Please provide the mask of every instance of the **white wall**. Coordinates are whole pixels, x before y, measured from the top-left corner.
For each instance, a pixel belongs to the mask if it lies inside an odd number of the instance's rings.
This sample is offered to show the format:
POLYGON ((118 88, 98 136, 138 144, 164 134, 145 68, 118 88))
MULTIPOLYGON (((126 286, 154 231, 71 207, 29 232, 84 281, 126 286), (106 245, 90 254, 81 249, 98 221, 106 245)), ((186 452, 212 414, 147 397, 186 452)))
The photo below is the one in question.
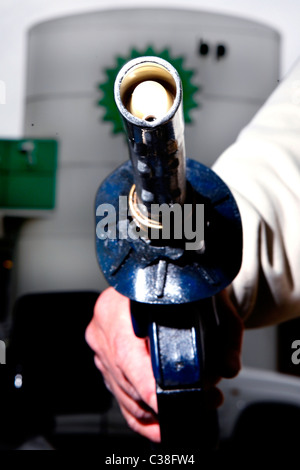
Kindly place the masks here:
POLYGON ((184 1, 172 0, 73 0, 0 0, 0 137, 19 137, 22 132, 25 66, 26 60, 26 32, 29 27, 40 21, 64 15, 104 8, 120 7, 165 6, 195 8, 238 16, 262 22, 275 28, 282 34, 282 57, 281 74, 284 75, 296 60, 299 54, 300 48, 299 20, 300 14, 300 0, 226 0, 188 0, 184 1))

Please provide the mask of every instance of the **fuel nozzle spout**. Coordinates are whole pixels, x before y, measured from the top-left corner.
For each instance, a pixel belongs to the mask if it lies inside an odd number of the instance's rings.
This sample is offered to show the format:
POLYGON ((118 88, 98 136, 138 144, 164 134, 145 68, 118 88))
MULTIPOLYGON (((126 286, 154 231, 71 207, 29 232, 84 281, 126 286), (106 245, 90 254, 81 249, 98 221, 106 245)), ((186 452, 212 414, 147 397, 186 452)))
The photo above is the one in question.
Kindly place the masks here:
POLYGON ((241 264, 242 240, 241 220, 237 206, 228 186, 209 168, 185 156, 184 127, 181 79, 173 66, 161 58, 148 56, 131 60, 122 67, 115 80, 115 101, 124 123, 130 158, 104 180, 98 190, 95 202, 96 208, 96 239, 98 260, 107 281, 121 293, 134 301, 164 305, 188 303, 211 297, 226 287, 236 275, 241 264))
POLYGON ((128 142, 130 157, 133 166, 134 184, 130 193, 130 200, 136 214, 147 225, 151 224, 151 204, 165 204, 172 205, 176 203, 183 204, 186 198, 186 170, 183 115, 182 106, 182 85, 178 73, 171 64, 158 57, 141 57, 128 62, 120 71, 115 82, 115 101, 123 119, 128 142))

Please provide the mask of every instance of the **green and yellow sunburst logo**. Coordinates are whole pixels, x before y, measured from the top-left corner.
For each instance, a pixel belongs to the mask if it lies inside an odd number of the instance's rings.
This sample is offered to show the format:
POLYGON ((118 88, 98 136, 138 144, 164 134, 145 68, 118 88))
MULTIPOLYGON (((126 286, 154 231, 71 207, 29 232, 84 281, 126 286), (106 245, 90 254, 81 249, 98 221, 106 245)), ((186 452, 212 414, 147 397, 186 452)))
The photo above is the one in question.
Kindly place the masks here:
POLYGON ((113 132, 115 135, 124 131, 122 120, 114 100, 114 82, 119 71, 129 60, 143 56, 156 56, 166 60, 176 69, 180 76, 182 82, 183 92, 183 107, 184 119, 186 123, 192 122, 192 118, 190 112, 192 109, 198 107, 198 103, 194 99, 194 94, 200 90, 200 87, 192 83, 192 78, 194 74, 194 70, 186 70, 184 67, 184 57, 178 57, 174 58, 170 55, 169 50, 165 49, 159 52, 154 50, 154 48, 150 46, 146 50, 140 51, 133 49, 128 57, 118 57, 116 60, 116 67, 106 69, 107 80, 99 85, 99 88, 102 92, 102 97, 98 103, 101 106, 105 108, 105 113, 102 120, 113 123, 113 132))

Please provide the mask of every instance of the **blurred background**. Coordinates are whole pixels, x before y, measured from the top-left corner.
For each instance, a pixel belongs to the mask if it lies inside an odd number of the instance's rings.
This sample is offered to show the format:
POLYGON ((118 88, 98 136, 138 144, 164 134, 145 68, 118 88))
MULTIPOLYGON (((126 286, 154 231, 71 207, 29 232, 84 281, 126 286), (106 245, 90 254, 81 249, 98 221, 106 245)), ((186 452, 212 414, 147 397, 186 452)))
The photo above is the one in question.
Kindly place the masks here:
MULTIPOLYGON (((133 439, 93 364, 93 356, 84 342, 84 330, 90 320, 97 295, 107 286, 96 261, 95 244, 94 199, 98 187, 107 175, 129 157, 112 100, 112 88, 115 75, 123 62, 137 55, 161 55, 176 66, 184 83, 187 156, 210 166, 236 138, 240 130, 248 123, 298 58, 300 48, 299 19, 300 5, 294 0, 217 1, 113 1, 55 0, 50 3, 43 0, 0 0, 0 263, 0 337, 7 345, 7 367, 0 372, 4 378, 7 426, 0 433, 4 448, 21 446, 67 448, 77 439, 81 446, 97 445, 99 436, 121 436, 126 445, 133 439)), ((265 402, 298 407, 298 368, 291 361, 291 342, 297 338, 298 321, 281 326, 246 331, 243 356, 243 372, 239 378, 223 384, 228 398, 220 413, 224 438, 229 437, 241 413, 249 404, 265 402)), ((275 414, 267 408, 268 417, 275 414)))

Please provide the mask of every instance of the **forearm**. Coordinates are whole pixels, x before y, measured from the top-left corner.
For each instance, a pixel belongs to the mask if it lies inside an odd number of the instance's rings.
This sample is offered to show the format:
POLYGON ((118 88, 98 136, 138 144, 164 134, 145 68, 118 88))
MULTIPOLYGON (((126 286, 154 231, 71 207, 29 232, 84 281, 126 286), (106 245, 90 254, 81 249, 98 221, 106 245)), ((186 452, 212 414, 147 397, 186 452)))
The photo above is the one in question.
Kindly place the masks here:
POLYGON ((237 140, 219 159, 214 166, 215 170, 231 188, 236 198, 242 216, 244 243, 242 268, 231 286, 231 296, 247 326, 261 326, 278 323, 300 315, 300 243, 299 239, 300 217, 300 106, 297 94, 300 90, 300 61, 292 72, 276 90, 267 102, 251 122, 241 133, 237 140))

